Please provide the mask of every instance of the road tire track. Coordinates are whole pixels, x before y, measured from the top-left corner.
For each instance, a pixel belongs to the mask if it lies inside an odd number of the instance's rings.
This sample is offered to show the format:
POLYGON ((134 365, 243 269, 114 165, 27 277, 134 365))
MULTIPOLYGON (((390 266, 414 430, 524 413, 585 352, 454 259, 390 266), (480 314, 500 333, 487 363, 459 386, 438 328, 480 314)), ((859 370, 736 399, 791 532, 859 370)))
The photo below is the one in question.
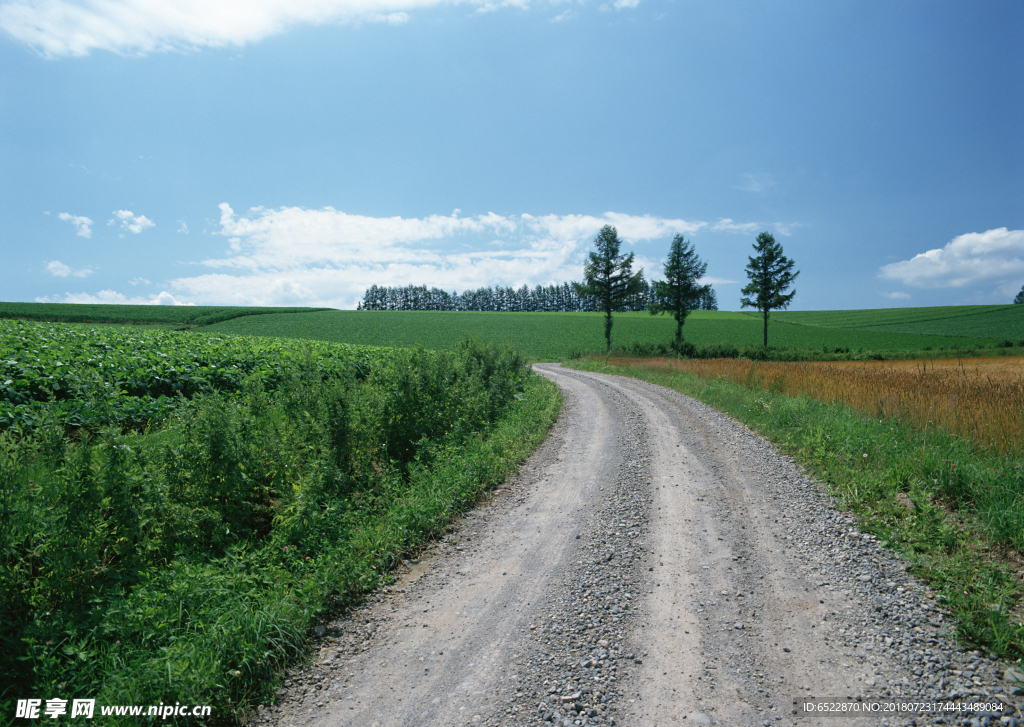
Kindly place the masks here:
POLYGON ((907 575, 903 562, 855 529, 819 486, 765 440, 719 412, 675 392, 632 379, 567 370, 545 363, 534 368, 560 385, 567 404, 549 439, 494 498, 468 515, 393 584, 340 621, 325 624, 315 663, 290 672, 276 704, 262 707, 254 722, 275 725, 617 725, 721 724, 725 725, 912 724, 910 715, 830 718, 802 712, 802 704, 830 699, 1002 700, 1002 712, 917 716, 915 724, 1015 724, 1021 699, 1007 680, 1008 665, 959 648, 948 637, 949 623, 924 588, 907 575))

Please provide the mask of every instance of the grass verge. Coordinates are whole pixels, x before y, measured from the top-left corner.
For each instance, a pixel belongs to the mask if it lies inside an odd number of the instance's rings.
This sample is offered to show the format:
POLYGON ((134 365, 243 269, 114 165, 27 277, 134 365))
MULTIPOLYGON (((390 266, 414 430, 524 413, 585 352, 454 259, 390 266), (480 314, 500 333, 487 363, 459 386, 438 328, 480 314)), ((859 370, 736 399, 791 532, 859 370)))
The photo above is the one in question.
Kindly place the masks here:
MULTIPOLYGON (((467 343, 457 352, 396 351, 377 362, 365 381, 325 377, 314 359, 295 369, 275 400, 257 388, 238 398, 201 397, 177 409, 165 428, 145 435, 105 430, 91 439, 62 437, 60 426, 45 426, 19 439, 11 429, 0 436, 0 656, 0 714, 14 715, 16 699, 93 699, 105 724, 137 724, 138 718, 101 715, 101 705, 210 705, 214 710, 204 724, 235 724, 272 695, 277 676, 288 663, 304 657, 309 630, 328 614, 347 608, 389 578, 393 567, 435 535, 494 484, 505 480, 545 437, 562 404, 556 386, 526 370, 514 350, 467 343)), ((168 723, 190 723, 185 716, 168 723)))
POLYGON ((873 534, 907 560, 912 572, 931 586, 956 620, 957 638, 1003 656, 1024 656, 1024 626, 1019 609, 1022 592, 1020 551, 1024 550, 1024 480, 1019 459, 981 451, 968 441, 935 429, 920 431, 896 419, 880 420, 842 406, 734 383, 722 378, 703 378, 695 375, 646 369, 642 361, 611 367, 601 359, 582 359, 562 364, 584 370, 629 376, 671 388, 713 406, 749 426, 794 457, 828 487, 840 507, 858 517, 862 531, 873 534))

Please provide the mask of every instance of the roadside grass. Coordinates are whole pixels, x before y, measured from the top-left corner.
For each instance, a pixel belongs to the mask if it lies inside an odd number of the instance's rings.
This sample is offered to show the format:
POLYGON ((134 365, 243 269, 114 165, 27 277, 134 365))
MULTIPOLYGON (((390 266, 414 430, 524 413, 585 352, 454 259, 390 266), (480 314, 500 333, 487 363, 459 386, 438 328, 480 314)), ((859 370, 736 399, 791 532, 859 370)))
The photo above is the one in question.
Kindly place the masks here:
POLYGON ((239 396, 200 395, 177 406, 159 430, 123 433, 115 428, 67 433, 55 411, 31 430, 11 428, 0 434, 0 711, 14 715, 14 699, 91 698, 108 705, 201 704, 215 708, 210 724, 238 724, 260 702, 271 698, 276 679, 288 662, 305 657, 310 629, 329 614, 348 607, 389 578, 392 567, 448 527, 450 521, 508 475, 544 439, 562 404, 556 386, 524 369, 522 356, 510 348, 467 341, 453 352, 397 350, 375 360, 363 379, 328 372, 315 357, 291 362, 276 392, 264 391, 261 380, 248 381, 239 396))
POLYGON ((980 447, 970 440, 933 427, 921 429, 897 416, 885 418, 863 413, 843 404, 786 394, 770 384, 764 389, 758 379, 738 383, 723 375, 712 377, 651 366, 644 360, 617 360, 618 365, 607 365, 602 358, 563 362, 566 367, 634 377, 673 389, 704 402, 736 418, 792 455, 830 490, 840 508, 850 511, 859 519, 861 529, 878 537, 883 544, 898 551, 908 562, 912 571, 938 592, 938 601, 954 615, 958 639, 1004 656, 1024 657, 1024 620, 1021 615, 1022 576, 1019 553, 1024 550, 1024 477, 1019 454, 1005 455, 980 447))
MULTIPOLYGON (((297 314, 273 314, 233 319, 196 330, 203 332, 313 339, 367 345, 396 346, 421 345, 429 349, 451 349, 467 334, 486 341, 509 342, 534 361, 556 361, 570 356, 571 352, 604 351, 603 319, 601 313, 548 313, 421 311, 326 311, 297 314)), ((1003 340, 994 338, 911 334, 813 327, 772 320, 769 330, 769 343, 776 349, 841 349, 850 353, 992 348, 1003 340)), ((699 346, 726 345, 737 347, 759 347, 762 342, 762 321, 744 313, 724 311, 694 311, 688 316, 684 329, 685 339, 699 346)), ((648 313, 616 313, 612 333, 613 347, 667 344, 675 338, 675 322, 670 316, 653 316, 648 313)))

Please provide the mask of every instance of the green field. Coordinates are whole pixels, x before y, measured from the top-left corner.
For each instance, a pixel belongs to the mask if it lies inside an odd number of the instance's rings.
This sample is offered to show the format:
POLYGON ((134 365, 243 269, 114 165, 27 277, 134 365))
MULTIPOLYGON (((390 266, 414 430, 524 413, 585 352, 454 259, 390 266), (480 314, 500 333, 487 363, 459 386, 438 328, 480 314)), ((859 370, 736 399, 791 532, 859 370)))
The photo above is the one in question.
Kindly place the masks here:
MULTIPOLYGON (((398 311, 347 311, 305 308, 192 307, 0 303, 0 318, 127 323, 194 328, 199 331, 327 341, 360 345, 407 346, 420 345, 429 349, 451 349, 468 333, 484 340, 510 342, 534 360, 560 360, 575 352, 604 350, 603 321, 600 313, 518 313, 398 311)), ((1009 340, 1019 347, 1024 339, 1024 305, 998 305, 834 311, 788 311, 773 313, 769 329, 769 346, 782 349, 901 352, 989 348, 1009 340)), ((741 348, 761 344, 763 323, 756 312, 693 311, 683 327, 684 338, 698 347, 727 342, 741 348)), ((674 336, 674 321, 668 316, 652 316, 646 313, 616 313, 612 335, 614 347, 627 348, 634 344, 668 343, 674 336)))
POLYGON ((104 304, 32 303, 0 302, 0 318, 21 318, 33 320, 88 323, 151 324, 164 324, 182 326, 196 326, 205 325, 233 318, 274 313, 300 313, 328 309, 314 308, 219 306, 110 305, 104 304))
POLYGON ((1024 305, 989 305, 985 306, 956 306, 838 311, 786 311, 774 314, 780 322, 835 329, 851 329, 898 333, 909 333, 948 336, 1008 338, 1017 342, 1024 337, 1024 305))
MULTIPOLYGON (((529 357, 538 360, 560 360, 573 351, 604 351, 603 318, 599 313, 504 313, 393 311, 326 311, 296 315, 273 314, 232 319, 199 330, 213 332, 314 339, 365 345, 420 346, 442 349, 452 348, 467 332, 484 340, 507 341, 519 348, 529 357)), ((989 347, 1003 338, 950 336, 821 327, 774 320, 769 327, 769 342, 771 346, 804 349, 839 348, 874 351, 909 351, 927 349, 989 347)), ((686 320, 683 337, 699 346, 726 341, 740 347, 760 345, 762 338, 762 320, 746 313, 695 311, 686 320)), ((654 316, 644 313, 622 313, 614 315, 613 346, 671 341, 675 334, 675 322, 667 316, 654 316)))
POLYGON ((346 374, 365 375, 373 358, 382 355, 381 349, 318 341, 304 342, 291 339, 209 335, 196 335, 187 331, 171 331, 151 326, 141 327, 54 323, 19 320, 0 320, 0 429, 20 423, 32 427, 44 409, 67 425, 91 427, 114 424, 124 428, 139 428, 166 417, 180 401, 215 392, 230 394, 241 392, 249 380, 259 380, 261 388, 273 393, 287 377, 290 367, 307 357, 314 357, 322 373, 333 376, 346 374))

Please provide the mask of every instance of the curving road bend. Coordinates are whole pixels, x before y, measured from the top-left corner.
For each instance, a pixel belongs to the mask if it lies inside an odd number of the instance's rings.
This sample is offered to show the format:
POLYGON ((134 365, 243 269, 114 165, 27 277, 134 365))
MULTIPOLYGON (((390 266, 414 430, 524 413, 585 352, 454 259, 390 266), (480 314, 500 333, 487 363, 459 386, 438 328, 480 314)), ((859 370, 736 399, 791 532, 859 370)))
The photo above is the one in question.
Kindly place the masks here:
MULTIPOLYGON (((911 724, 908 714, 831 718, 803 711, 802 704, 849 698, 866 700, 1002 698, 1008 706, 1021 701, 1003 681, 1005 665, 957 648, 946 636, 945 618, 896 557, 857 531, 812 481, 763 439, 720 413, 675 392, 631 379, 562 369, 553 363, 534 366, 565 392, 566 408, 545 444, 525 463, 517 477, 408 569, 401 580, 344 620, 326 625, 315 664, 290 673, 276 705, 262 708, 254 724, 301 725, 670 725, 911 724)), ((916 716, 917 724, 960 723, 934 713, 916 716)))

